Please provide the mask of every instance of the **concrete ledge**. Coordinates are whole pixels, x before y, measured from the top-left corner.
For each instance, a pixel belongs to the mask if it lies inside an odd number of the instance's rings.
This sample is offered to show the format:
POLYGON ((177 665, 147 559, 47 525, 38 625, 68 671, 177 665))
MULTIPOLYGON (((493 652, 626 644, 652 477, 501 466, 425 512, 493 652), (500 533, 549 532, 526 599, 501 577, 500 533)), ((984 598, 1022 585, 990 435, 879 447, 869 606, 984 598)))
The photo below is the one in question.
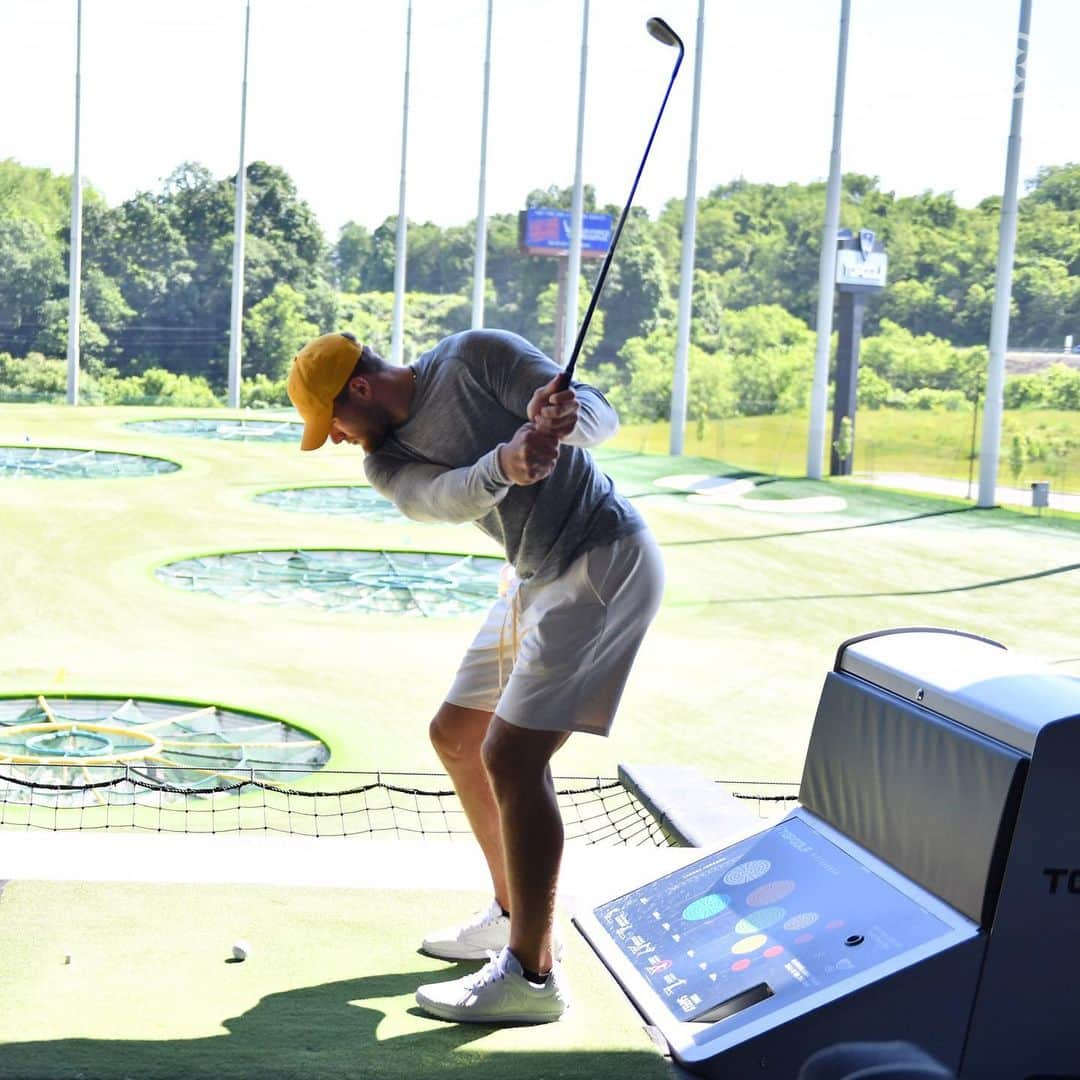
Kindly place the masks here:
POLYGON ((658 820, 665 835, 674 844, 685 847, 705 847, 713 845, 734 833, 745 831, 749 825, 760 820, 746 801, 737 799, 728 791, 695 768, 687 766, 619 764, 618 775, 620 780, 658 820))

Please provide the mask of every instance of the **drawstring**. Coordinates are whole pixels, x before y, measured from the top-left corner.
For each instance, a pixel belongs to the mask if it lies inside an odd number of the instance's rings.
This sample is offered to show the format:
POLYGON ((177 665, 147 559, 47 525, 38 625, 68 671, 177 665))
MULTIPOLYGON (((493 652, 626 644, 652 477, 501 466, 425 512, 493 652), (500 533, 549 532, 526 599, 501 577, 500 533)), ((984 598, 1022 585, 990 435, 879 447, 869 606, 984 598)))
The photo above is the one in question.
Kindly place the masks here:
POLYGON ((519 644, 519 624, 521 609, 520 587, 521 583, 514 573, 513 567, 508 563, 501 574, 499 591, 501 595, 508 596, 507 608, 500 631, 497 656, 498 660, 498 680, 500 693, 504 689, 518 652, 519 644), (504 672, 507 626, 508 619, 510 623, 510 641, 511 649, 509 663, 504 672))

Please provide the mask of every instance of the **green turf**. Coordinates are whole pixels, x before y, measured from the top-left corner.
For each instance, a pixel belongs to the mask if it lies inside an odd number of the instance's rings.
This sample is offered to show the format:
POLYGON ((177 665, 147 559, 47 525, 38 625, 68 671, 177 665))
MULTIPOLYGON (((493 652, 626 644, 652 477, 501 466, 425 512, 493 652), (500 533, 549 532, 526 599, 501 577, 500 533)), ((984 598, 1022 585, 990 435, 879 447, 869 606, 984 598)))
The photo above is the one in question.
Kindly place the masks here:
POLYGON ((18 882, 7 886, 0 907, 0 1074, 6 1080, 93 1080, 203 1078, 230 1080, 342 1077, 413 1080, 419 1077, 640 1078, 669 1078, 672 1070, 652 1046, 637 1014, 568 924, 565 966, 574 995, 574 1006, 558 1024, 497 1028, 443 1023, 422 1015, 412 997, 418 985, 474 971, 479 965, 447 963, 420 955, 414 948, 432 922, 475 906, 475 897, 445 893, 221 886, 18 882), (253 952, 244 963, 228 963, 236 939, 248 940, 253 952))
MULTIPOLYGON (((318 734, 332 747, 331 768, 436 771, 440 767, 427 741, 427 726, 478 623, 475 615, 429 620, 229 603, 207 594, 181 592, 154 580, 155 566, 205 552, 291 547, 370 547, 495 554, 496 546, 472 526, 438 526, 289 512, 252 501, 255 493, 296 484, 349 484, 363 481, 361 453, 346 445, 303 456, 293 446, 149 436, 123 428, 125 419, 196 415, 189 410, 0 405, 0 443, 36 443, 156 454, 181 462, 183 470, 161 477, 108 480, 0 480, 0 555, 5 570, 0 612, 5 638, 0 693, 98 693, 205 700, 282 717, 318 734)), ((742 474, 736 464, 615 449, 598 457, 648 519, 664 547, 668 581, 665 603, 640 655, 611 738, 572 738, 555 761, 556 774, 613 776, 620 761, 694 764, 716 777, 797 780, 822 680, 843 638, 885 626, 955 625, 1079 670, 1080 596, 1080 527, 1075 518, 968 509, 968 504, 835 482, 786 479, 763 487, 739 506, 705 505, 655 486, 655 479, 672 473, 742 474), (798 497, 839 493, 848 508, 832 514, 770 514, 776 496, 798 497)))

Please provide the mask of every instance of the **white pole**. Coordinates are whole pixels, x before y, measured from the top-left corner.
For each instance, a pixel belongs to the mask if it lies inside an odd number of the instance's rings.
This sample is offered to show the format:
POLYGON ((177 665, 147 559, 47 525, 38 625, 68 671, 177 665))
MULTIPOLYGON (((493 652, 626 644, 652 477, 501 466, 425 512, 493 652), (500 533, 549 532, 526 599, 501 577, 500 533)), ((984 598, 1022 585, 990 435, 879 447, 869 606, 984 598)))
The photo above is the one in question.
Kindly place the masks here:
POLYGON ((483 327, 486 283, 486 252, 487 234, 485 200, 486 190, 487 154, 492 28, 493 18, 493 0, 488 0, 484 70, 478 202, 474 264, 474 278, 472 320, 472 329, 483 327))
POLYGON ((407 249, 406 192, 406 172, 411 40, 412 0, 409 0, 407 8, 405 65, 404 83, 398 222, 397 223, 391 356, 392 362, 398 365, 403 365, 403 329, 405 280, 407 249))
POLYGON ((819 265, 819 293, 816 324, 817 332, 815 362, 811 395, 807 461, 807 476, 813 479, 822 479, 828 390, 828 377, 833 314, 836 251, 841 187, 841 145, 848 34, 850 15, 850 0, 841 0, 841 10, 832 142, 826 196, 826 208, 819 265))
POLYGON ((571 227, 566 275, 566 303, 564 319, 564 340, 555 344, 561 355, 554 358, 560 365, 564 365, 572 352, 577 335, 579 279, 580 275, 583 222, 583 158, 587 72, 589 14, 590 0, 583 0, 576 153, 571 215, 571 227))
POLYGON ((71 196, 71 225, 70 234, 68 339, 67 354, 67 404, 79 405, 81 286, 82 202, 80 156, 82 22, 82 0, 77 0, 74 149, 74 157, 71 196))
POLYGON ((246 161, 245 149, 250 13, 250 0, 247 0, 245 15, 244 50, 240 133, 239 164, 236 183, 234 225, 229 363, 228 376, 228 405, 233 408, 239 408, 240 398, 244 278, 246 199, 246 161))
POLYGON ((705 0, 699 0, 691 131, 682 239, 677 347, 671 406, 669 451, 672 456, 683 454, 688 392, 688 365, 692 310, 693 278, 695 260, 697 149, 699 133, 700 100, 703 63, 704 19, 705 0))
POLYGON ((984 508, 995 505, 995 492, 999 458, 1002 421, 1005 356, 1007 347, 1013 263, 1015 250, 1017 215, 1017 197, 1023 106, 1029 43, 1031 0, 1021 0, 1010 132, 1008 140, 1006 171, 999 229, 999 248, 989 342, 989 360, 981 444, 979 485, 977 505, 984 508))

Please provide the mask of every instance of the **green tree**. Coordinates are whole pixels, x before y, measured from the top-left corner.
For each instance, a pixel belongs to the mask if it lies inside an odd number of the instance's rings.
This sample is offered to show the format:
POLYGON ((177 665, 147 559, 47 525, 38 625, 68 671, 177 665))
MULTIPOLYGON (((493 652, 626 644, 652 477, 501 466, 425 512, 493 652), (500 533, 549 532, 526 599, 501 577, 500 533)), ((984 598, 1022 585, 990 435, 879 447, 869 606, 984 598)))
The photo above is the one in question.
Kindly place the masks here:
POLYGON ((669 283, 661 252, 651 235, 650 224, 645 216, 634 213, 628 218, 605 285, 602 302, 606 318, 604 331, 590 329, 603 344, 603 355, 610 357, 616 354, 620 345, 631 338, 648 337, 664 318, 672 314, 669 283))
POLYGON ((1067 211, 1080 211, 1080 164, 1069 163, 1061 166, 1047 166, 1039 169, 1035 178, 1027 184, 1029 192, 1024 201, 1039 204, 1046 204, 1058 210, 1067 211))
POLYGON ((1014 486, 1018 483, 1025 467, 1026 456, 1023 438, 1019 435, 1013 435, 1010 444, 1008 463, 1014 486))
POLYGON ((28 219, 0 218, 0 346, 17 355, 23 355, 33 347, 46 325, 44 318, 47 303, 66 289, 67 273, 62 260, 62 248, 58 239, 48 234, 44 226, 28 219))
POLYGON ((304 343, 320 333, 318 324, 306 320, 304 297, 290 285, 280 283, 269 295, 252 307, 245 320, 244 335, 245 351, 244 370, 248 376, 264 375, 271 380, 279 380, 286 377, 292 360, 304 343))
POLYGON ((335 282, 343 292, 363 292, 367 271, 367 264, 372 252, 372 235, 363 225, 350 221, 340 228, 333 258, 335 271, 335 282))

